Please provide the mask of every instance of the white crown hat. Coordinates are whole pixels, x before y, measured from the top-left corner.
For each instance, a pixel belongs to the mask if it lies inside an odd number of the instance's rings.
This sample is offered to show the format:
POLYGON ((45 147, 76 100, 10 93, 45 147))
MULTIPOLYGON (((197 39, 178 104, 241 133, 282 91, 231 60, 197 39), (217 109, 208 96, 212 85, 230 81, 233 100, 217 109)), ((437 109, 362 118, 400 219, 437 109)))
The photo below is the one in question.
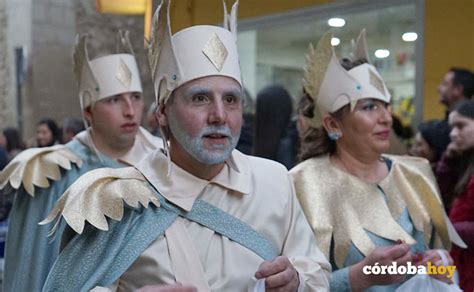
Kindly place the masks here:
MULTIPOLYGON (((322 116, 327 113, 332 113, 349 104, 353 110, 358 100, 369 98, 375 98, 390 103, 390 94, 382 79, 374 66, 366 63, 355 67, 348 71, 340 63, 336 56, 332 44, 331 46, 332 33, 328 32, 319 40, 316 51, 311 43, 309 47, 309 52, 306 57, 306 64, 303 82, 304 89, 314 102, 315 106, 312 118, 307 118, 308 123, 314 128, 318 128, 322 126, 322 116)), ((351 60, 362 59, 368 60, 365 37, 365 30, 363 30, 353 45, 351 56, 351 60)))
POLYGON ((163 0, 154 14, 152 27, 151 38, 149 44, 149 58, 154 84, 156 99, 159 105, 166 103, 173 90, 185 83, 198 78, 217 75, 233 78, 242 86, 241 75, 236 41, 237 23, 237 14, 238 0, 234 4, 229 15, 224 1, 224 28, 208 25, 200 25, 189 27, 171 36, 169 10, 170 0, 163 0))
POLYGON ((142 92, 142 88, 138 68, 130 42, 128 32, 120 32, 117 49, 118 53, 104 56, 89 60, 87 48, 87 36, 77 36, 73 54, 74 70, 79 90, 79 96, 81 104, 81 108, 84 109, 101 99, 127 92, 142 92))

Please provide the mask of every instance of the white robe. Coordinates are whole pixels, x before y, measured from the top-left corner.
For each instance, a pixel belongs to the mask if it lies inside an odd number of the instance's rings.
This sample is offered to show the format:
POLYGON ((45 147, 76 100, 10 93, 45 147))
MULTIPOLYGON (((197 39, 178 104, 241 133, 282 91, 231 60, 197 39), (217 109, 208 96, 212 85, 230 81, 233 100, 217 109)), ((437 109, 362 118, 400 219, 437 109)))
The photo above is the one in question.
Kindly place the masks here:
MULTIPOLYGON (((217 176, 210 181, 201 179, 172 164, 172 174, 166 177, 167 165, 167 158, 158 150, 139 163, 136 167, 161 194, 171 202, 186 210, 190 210, 195 200, 199 198, 219 208, 249 225, 269 240, 278 254, 288 257, 298 272, 300 279, 299 291, 327 291, 329 283, 330 265, 314 242, 312 231, 295 196, 293 185, 286 169, 280 164, 269 160, 247 156, 234 149, 231 157, 217 176)), ((164 235, 156 239, 110 289, 116 291, 131 291, 146 285, 172 285, 178 283, 195 286, 200 291, 246 291, 255 285, 254 275, 263 259, 248 249, 198 224, 179 217, 168 229, 164 235)))

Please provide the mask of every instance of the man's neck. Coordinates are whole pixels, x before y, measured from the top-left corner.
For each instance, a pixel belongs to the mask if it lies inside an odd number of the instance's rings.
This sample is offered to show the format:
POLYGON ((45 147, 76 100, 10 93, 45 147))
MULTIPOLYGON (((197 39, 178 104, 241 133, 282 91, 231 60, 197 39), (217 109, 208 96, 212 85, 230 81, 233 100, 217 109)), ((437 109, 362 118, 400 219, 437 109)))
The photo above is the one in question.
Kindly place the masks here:
POLYGON ((92 128, 91 127, 90 133, 90 137, 91 135, 92 142, 99 152, 114 160, 116 160, 122 157, 129 152, 133 145, 134 144, 120 147, 118 147, 119 145, 118 144, 114 145, 111 145, 111 143, 107 143, 101 136, 94 132, 92 128))

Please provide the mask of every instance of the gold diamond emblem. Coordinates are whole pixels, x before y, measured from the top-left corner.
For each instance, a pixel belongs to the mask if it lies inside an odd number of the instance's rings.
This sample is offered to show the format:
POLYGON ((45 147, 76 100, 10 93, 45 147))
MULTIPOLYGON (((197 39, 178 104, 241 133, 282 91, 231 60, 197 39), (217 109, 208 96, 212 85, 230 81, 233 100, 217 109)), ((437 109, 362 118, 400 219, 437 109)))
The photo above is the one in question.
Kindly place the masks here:
POLYGON ((228 55, 228 52, 223 43, 220 39, 216 33, 214 33, 210 39, 207 42, 204 47, 202 51, 204 54, 206 56, 219 72, 222 70, 223 66, 228 55))
POLYGON ((126 64, 123 60, 120 60, 120 63, 116 71, 115 77, 116 77, 118 81, 122 83, 125 87, 129 87, 131 83, 132 78, 132 74, 130 70, 126 64))
POLYGON ((383 81, 375 74, 370 70, 369 69, 370 84, 376 88, 381 94, 385 96, 385 93, 383 81))

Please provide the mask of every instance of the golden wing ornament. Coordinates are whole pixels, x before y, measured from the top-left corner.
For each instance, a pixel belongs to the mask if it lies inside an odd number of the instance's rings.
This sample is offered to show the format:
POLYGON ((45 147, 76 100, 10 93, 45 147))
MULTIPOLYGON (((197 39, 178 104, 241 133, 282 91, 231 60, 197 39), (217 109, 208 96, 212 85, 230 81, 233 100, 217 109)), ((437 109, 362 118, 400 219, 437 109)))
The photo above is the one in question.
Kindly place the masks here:
POLYGON ((56 145, 51 147, 37 148, 28 149, 22 152, 14 158, 0 174, 0 188, 2 188, 9 182, 14 189, 18 189, 22 183, 24 188, 30 196, 34 196, 35 187, 46 188, 50 186, 48 179, 56 181, 61 177, 60 167, 67 170, 71 170, 71 163, 75 163, 79 168, 82 164, 82 160, 67 147, 63 145, 56 145))
POLYGON ((157 207, 161 206, 155 192, 150 189, 142 174, 133 167, 117 168, 102 168, 90 171, 83 175, 70 186, 56 204, 46 219, 39 223, 42 225, 48 224, 56 219, 57 221, 50 233, 50 235, 54 234, 62 216, 69 226, 76 232, 80 234, 84 231, 85 220, 95 227, 101 230, 108 230, 108 224, 105 216, 118 221, 122 219, 124 211, 124 202, 131 207, 137 208, 141 205, 147 208, 150 202, 157 207))
POLYGON ((325 33, 318 43, 316 51, 311 43, 309 46, 308 53, 306 56, 306 65, 304 69, 303 84, 304 88, 314 101, 318 100, 319 92, 320 88, 324 78, 325 74, 330 62, 333 55, 333 49, 331 44, 332 34, 330 31, 325 33))
POLYGON ((331 43, 332 35, 330 31, 325 33, 318 43, 317 47, 315 50, 312 44, 309 45, 308 52, 306 56, 306 65, 304 69, 303 84, 304 89, 309 96, 314 102, 313 118, 306 118, 306 120, 312 128, 318 128, 322 126, 321 115, 318 105, 319 92, 325 76, 325 74, 334 53, 331 43))

